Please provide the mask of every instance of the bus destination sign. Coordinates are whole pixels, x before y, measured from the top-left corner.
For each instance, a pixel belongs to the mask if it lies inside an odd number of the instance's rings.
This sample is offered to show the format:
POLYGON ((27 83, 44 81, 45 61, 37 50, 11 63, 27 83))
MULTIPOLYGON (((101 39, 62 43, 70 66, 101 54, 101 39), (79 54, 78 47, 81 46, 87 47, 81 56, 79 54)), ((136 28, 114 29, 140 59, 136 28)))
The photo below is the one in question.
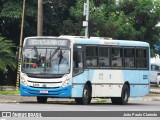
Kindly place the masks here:
POLYGON ((36 38, 37 39, 30 38, 28 40, 27 38, 26 45, 29 46, 69 46, 69 40, 63 39, 47 39, 49 38, 44 39, 36 38))

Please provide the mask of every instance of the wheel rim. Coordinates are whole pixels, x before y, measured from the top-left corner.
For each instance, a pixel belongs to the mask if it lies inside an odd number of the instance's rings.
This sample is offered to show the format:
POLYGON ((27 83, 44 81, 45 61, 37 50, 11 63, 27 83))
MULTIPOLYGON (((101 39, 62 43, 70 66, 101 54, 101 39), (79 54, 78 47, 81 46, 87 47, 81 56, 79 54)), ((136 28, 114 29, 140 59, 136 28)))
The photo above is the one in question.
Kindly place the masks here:
POLYGON ((84 95, 84 99, 87 100, 88 98, 88 92, 87 88, 85 88, 83 93, 84 95))

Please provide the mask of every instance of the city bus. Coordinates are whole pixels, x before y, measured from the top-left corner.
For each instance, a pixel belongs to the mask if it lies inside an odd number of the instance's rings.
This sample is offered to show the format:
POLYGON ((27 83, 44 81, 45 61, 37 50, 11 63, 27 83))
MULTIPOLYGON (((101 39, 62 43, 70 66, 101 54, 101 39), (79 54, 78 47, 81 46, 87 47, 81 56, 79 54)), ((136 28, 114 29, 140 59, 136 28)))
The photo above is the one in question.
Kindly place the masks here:
POLYGON ((116 40, 108 38, 97 37, 93 37, 87 38, 79 36, 62 36, 56 37, 43 36, 39 37, 28 37, 24 39, 22 50, 22 55, 20 67, 20 96, 33 96, 37 97, 37 103, 46 103, 48 98, 70 98, 75 99, 76 104, 89 104, 93 98, 107 98, 111 99, 112 104, 120 104, 124 105, 128 103, 129 96, 130 97, 146 96, 149 92, 150 86, 149 76, 150 68, 150 47, 148 43, 140 41, 120 40, 116 40))

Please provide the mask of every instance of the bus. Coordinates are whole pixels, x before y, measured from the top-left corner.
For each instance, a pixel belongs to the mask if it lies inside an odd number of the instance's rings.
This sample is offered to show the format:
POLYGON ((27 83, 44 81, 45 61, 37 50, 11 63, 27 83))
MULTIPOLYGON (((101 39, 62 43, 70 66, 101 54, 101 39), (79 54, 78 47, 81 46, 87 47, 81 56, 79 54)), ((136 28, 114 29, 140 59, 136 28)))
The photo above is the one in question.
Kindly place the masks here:
POLYGON ((77 104, 89 104, 93 98, 107 98, 111 99, 112 104, 120 104, 124 105, 128 103, 129 96, 130 97, 146 96, 149 92, 150 86, 149 76, 150 70, 150 47, 148 43, 140 41, 119 40, 115 40, 108 38, 97 37, 93 37, 87 38, 79 36, 62 36, 56 37, 43 36, 39 37, 28 37, 24 39, 22 50, 22 54, 20 70, 20 96, 33 96, 37 97, 37 103, 46 103, 48 98, 73 98, 77 104))

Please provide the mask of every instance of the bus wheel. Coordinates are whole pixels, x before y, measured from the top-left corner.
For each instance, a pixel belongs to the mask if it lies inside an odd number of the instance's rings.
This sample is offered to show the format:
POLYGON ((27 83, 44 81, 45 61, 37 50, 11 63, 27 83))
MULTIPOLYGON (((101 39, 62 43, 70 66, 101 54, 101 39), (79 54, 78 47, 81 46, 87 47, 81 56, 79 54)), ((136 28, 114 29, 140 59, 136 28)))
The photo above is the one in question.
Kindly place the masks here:
POLYGON ((124 84, 123 88, 122 89, 121 97, 119 99, 119 103, 122 105, 124 105, 128 103, 129 95, 130 94, 129 91, 128 85, 124 84))
POLYGON ((128 103, 129 95, 130 94, 129 91, 128 85, 125 84, 122 89, 121 97, 115 97, 111 98, 112 104, 119 104, 124 105, 128 103))
POLYGON ((90 103, 92 98, 91 97, 91 89, 90 88, 87 84, 84 86, 82 98, 75 98, 75 102, 78 104, 82 104, 86 105, 90 103))
POLYGON ((90 88, 86 83, 83 90, 82 104, 84 104, 85 105, 90 103, 91 101, 91 89, 90 88))
POLYGON ((46 103, 47 101, 47 97, 41 97, 37 96, 37 102, 40 103, 46 103))

